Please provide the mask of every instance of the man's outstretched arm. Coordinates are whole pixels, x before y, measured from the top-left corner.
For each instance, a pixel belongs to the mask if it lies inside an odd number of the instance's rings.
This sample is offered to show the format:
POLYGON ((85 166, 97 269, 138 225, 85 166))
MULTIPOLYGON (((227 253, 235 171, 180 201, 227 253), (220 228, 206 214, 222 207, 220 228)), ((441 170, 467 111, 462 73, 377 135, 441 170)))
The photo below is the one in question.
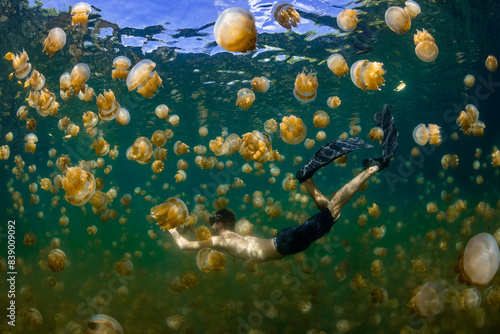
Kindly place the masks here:
POLYGON ((185 238, 179 234, 179 232, 174 228, 166 231, 170 233, 174 240, 177 244, 181 250, 199 250, 203 248, 210 247, 214 247, 213 242, 211 236, 208 240, 202 241, 190 241, 185 238))

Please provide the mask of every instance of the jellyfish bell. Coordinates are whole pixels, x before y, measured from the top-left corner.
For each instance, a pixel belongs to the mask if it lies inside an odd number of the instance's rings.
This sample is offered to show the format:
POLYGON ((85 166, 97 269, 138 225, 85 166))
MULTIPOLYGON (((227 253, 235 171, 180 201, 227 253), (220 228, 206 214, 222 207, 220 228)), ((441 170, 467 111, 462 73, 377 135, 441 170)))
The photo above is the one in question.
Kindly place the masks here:
POLYGON ((386 10, 385 15, 385 20, 390 29, 398 34, 403 34, 407 32, 410 28, 411 24, 411 20, 410 16, 407 11, 400 7, 395 6, 391 6, 386 10))
POLYGON ((28 63, 29 58, 28 55, 24 49, 23 52, 15 55, 12 60, 13 62, 13 67, 15 71, 15 76, 19 79, 23 79, 28 76, 30 72, 32 67, 31 63, 28 63))
POLYGON ((66 192, 65 199, 71 204, 77 206, 82 206, 89 201, 90 201, 94 194, 96 189, 96 184, 94 176, 90 172, 86 171, 81 168, 77 166, 78 167, 69 167, 65 172, 62 182, 63 188, 66 192))
POLYGON ((356 10, 350 9, 344 9, 338 16, 336 20, 337 20, 337 24, 339 28, 346 32, 354 30, 356 27, 358 22, 356 10))
POLYGON ((413 138, 415 142, 419 145, 423 146, 427 143, 428 139, 428 133, 427 128, 424 123, 420 123, 414 128, 413 133, 413 138))
POLYGON ((256 49, 255 45, 257 36, 257 32, 255 24, 255 19, 252 13, 246 9, 238 7, 232 7, 223 11, 219 16, 214 26, 214 34, 215 40, 219 46, 228 51, 244 53, 256 49))
POLYGON ((174 197, 170 197, 163 203, 152 208, 151 209, 151 217, 156 220, 156 223, 164 230, 171 229, 176 227, 185 223, 189 213, 189 211, 185 203, 181 199, 174 197))
POLYGON ((81 91, 85 90, 85 84, 88 79, 89 79, 90 75, 90 70, 89 68, 86 64, 80 63, 76 65, 72 68, 71 74, 71 78, 70 82, 75 94, 80 92, 81 91))
POLYGON ((112 71, 112 78, 115 79, 127 79, 129 72, 128 68, 131 66, 131 62, 129 58, 125 56, 117 56, 113 61, 113 65, 114 69, 112 71))
POLYGON ((425 62, 430 62, 434 61, 437 57, 439 52, 439 50, 436 44, 432 42, 428 41, 425 41, 420 43, 416 46, 415 51, 416 54, 419 59, 425 62))
POLYGON ((127 80, 127 85, 129 92, 137 88, 137 92, 144 97, 148 98, 152 97, 157 90, 158 90, 158 86, 162 85, 162 80, 154 69, 157 64, 148 59, 143 59, 138 63, 134 66, 128 75, 127 80))
POLYGON ((471 74, 467 74, 464 79, 464 84, 468 87, 470 88, 474 86, 475 81, 475 77, 471 74))
POLYGON ((305 104, 310 102, 314 100, 316 96, 318 87, 318 83, 316 73, 309 72, 307 75, 304 70, 302 72, 297 75, 294 85, 293 93, 295 98, 300 102, 305 104))
POLYGON ((159 104, 155 109, 155 113, 158 118, 162 119, 167 118, 167 122, 168 120, 168 118, 167 117, 170 110, 165 104, 159 104))
POLYGON ((271 12, 274 18, 278 23, 278 24, 287 29, 291 29, 292 26, 297 28, 297 24, 300 23, 300 16, 297 12, 292 5, 284 2, 276 2, 272 8, 271 12))
POLYGON ((421 9, 418 3, 412 0, 407 0, 405 3, 405 9, 404 7, 405 12, 407 12, 410 17, 410 18, 414 18, 419 14, 421 13, 421 9))
POLYGON ((464 251, 460 254, 454 269, 459 275, 459 280, 468 284, 469 285, 475 285, 481 287, 486 286, 493 278, 498 270, 500 262, 500 252, 498 244, 496 240, 491 234, 485 233, 480 233, 469 240, 464 251))
POLYGON ((129 124, 130 120, 130 114, 127 109, 123 108, 120 108, 117 115, 116 120, 119 125, 125 125, 129 124))
POLYGON ((330 55, 327 61, 327 65, 330 70, 336 75, 338 76, 342 76, 346 74, 349 70, 349 68, 343 56, 337 53, 330 55))
POLYGON ((44 40, 43 44, 43 48, 42 52, 44 52, 47 54, 53 55, 56 51, 60 50, 65 45, 66 41, 66 35, 64 31, 60 28, 56 27, 56 28, 51 29, 49 33, 47 38, 44 40))
POLYGON ((270 85, 269 80, 267 77, 263 76, 261 77, 256 77, 252 79, 252 89, 255 91, 264 93, 268 91, 270 85))
POLYGON ((494 72, 497 70, 498 66, 498 62, 496 57, 492 55, 489 55, 486 60, 485 62, 485 66, 489 72, 494 72))
POLYGON ((238 90, 237 96, 236 105, 245 110, 249 109, 255 100, 255 94, 250 90, 246 88, 245 88, 238 90))
POLYGON ((418 287, 415 293, 411 299, 408 305, 412 310, 414 312, 423 317, 432 317, 437 315, 443 312, 444 310, 446 298, 445 294, 445 290, 439 283, 433 282, 430 282, 418 287))
POLYGON ((307 129, 305 125, 301 119, 293 115, 289 117, 284 116, 280 125, 280 135, 283 141, 288 144, 296 145, 302 142, 305 138, 307 134, 307 129))
POLYGON ((88 322, 88 329, 85 334, 124 334, 123 330, 121 326, 117 320, 107 315, 99 314, 92 317, 88 322))
POLYGON ((47 263, 50 269, 54 272, 58 272, 62 271, 65 267, 66 262, 67 258, 65 252, 58 248, 54 248, 56 249, 52 249, 48 255, 47 263))
POLYGON ((225 267, 226 258, 224 254, 215 250, 208 248, 202 248, 198 253, 196 259, 196 263, 199 269, 204 272, 219 271, 223 270, 225 267))
POLYGON ((38 138, 35 134, 31 133, 28 133, 24 138, 25 142, 26 140, 25 147, 25 151, 29 153, 34 153, 36 148, 36 143, 38 142, 38 138))

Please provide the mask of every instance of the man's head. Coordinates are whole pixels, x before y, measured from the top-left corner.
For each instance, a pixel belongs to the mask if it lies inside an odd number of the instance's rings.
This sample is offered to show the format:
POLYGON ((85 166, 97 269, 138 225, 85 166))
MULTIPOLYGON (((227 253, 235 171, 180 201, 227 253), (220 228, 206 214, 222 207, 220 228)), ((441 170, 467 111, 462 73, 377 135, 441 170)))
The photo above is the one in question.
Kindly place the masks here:
POLYGON ((209 221, 212 226, 212 231, 215 235, 220 234, 221 230, 225 230, 234 231, 235 223, 236 219, 234 213, 230 210, 226 209, 222 209, 218 211, 213 215, 209 219, 209 221))

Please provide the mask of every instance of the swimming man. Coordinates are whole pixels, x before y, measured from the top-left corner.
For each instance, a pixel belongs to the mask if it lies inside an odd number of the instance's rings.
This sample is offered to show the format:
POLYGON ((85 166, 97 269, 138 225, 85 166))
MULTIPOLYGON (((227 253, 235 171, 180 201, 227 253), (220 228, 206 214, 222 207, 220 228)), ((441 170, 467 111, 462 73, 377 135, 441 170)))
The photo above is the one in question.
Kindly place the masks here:
POLYGON ((185 238, 175 229, 168 230, 178 245, 182 250, 199 250, 207 247, 223 251, 236 258, 260 262, 280 259, 287 255, 294 254, 306 250, 311 243, 326 235, 337 220, 344 205, 349 201, 365 182, 378 172, 387 167, 397 148, 398 133, 388 105, 384 105, 382 111, 376 114, 374 118, 377 125, 384 130, 384 138, 382 143, 383 157, 375 159, 367 159, 363 161, 365 169, 335 193, 332 199, 328 199, 316 186, 313 180, 313 174, 319 169, 345 154, 358 149, 373 147, 359 138, 350 138, 343 140, 335 140, 324 145, 296 175, 299 182, 303 183, 320 212, 310 218, 301 225, 286 228, 280 231, 275 238, 263 238, 248 236, 242 236, 234 232, 235 216, 232 211, 225 209, 220 210, 209 219, 211 226, 212 236, 206 241, 190 241, 185 238))

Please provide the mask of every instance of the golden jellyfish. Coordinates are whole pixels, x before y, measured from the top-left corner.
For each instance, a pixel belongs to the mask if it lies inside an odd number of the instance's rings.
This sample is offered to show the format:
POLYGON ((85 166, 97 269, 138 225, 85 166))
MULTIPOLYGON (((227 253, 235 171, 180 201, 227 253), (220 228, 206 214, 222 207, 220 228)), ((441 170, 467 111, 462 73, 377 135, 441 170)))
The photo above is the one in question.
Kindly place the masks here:
POLYGON ((8 145, 4 145, 0 147, 0 160, 7 160, 10 156, 10 147, 8 145))
POLYGON ((268 119, 264 124, 264 129, 266 132, 271 134, 277 131, 278 125, 277 121, 273 119, 268 119))
POLYGON ((291 29, 292 26, 297 28, 297 24, 300 23, 300 16, 297 12, 292 5, 284 2, 278 2, 274 4, 274 5, 271 11, 272 15, 279 25, 287 29, 291 29))
POLYGON ((95 94, 94 93, 94 89, 85 84, 83 89, 78 93, 78 96, 80 100, 88 102, 88 101, 92 100, 95 94))
POLYGON ((242 236, 249 236, 251 233, 253 229, 253 225, 247 220, 245 219, 241 219, 237 221, 235 225, 235 232, 242 236))
POLYGON ((184 143, 180 142, 182 141, 178 141, 174 144, 173 148, 174 152, 177 156, 179 156, 183 154, 189 153, 190 151, 189 149, 190 147, 184 143))
POLYGON ((109 143, 105 141, 103 137, 98 137, 93 143, 90 147, 93 148, 98 156, 104 156, 108 154, 110 147, 109 143))
POLYGON ((481 287, 486 286, 494 277, 498 269, 500 262, 500 252, 498 244, 496 240, 491 234, 485 233, 480 233, 469 240, 464 251, 462 251, 458 258, 455 268, 455 272, 459 274, 458 278, 461 282, 465 282, 469 285, 475 285, 481 287))
POLYGON ((162 80, 154 69, 157 64, 148 59, 143 59, 133 67, 129 74, 127 78, 127 85, 129 92, 137 88, 137 92, 144 97, 148 98, 152 97, 157 90, 158 90, 158 86, 162 85, 162 80))
POLYGON ((89 334, 123 334, 124 332, 121 326, 118 321, 111 317, 107 315, 101 314, 97 314, 88 321, 88 325, 89 329, 84 333, 89 334))
POLYGON ((327 61, 327 65, 330 70, 336 75, 338 76, 342 76, 346 74, 349 70, 349 68, 343 56, 337 53, 331 55, 330 56, 327 61))
MULTIPOLYGON (((375 203, 373 203, 372 207, 369 207, 368 209, 368 213, 375 219, 379 218, 381 214, 381 208, 375 203)), ((383 231, 385 235, 385 226, 380 227, 384 229, 383 231)), ((379 228, 374 228, 377 229, 379 228)))
POLYGON ((126 155, 129 160, 136 161, 141 164, 146 164, 150 162, 153 154, 153 147, 151 142, 148 138, 144 137, 138 137, 134 142, 132 146, 128 148, 126 155))
POLYGON ((383 140, 384 136, 384 131, 379 127, 375 127, 371 129, 368 135, 373 141, 378 141, 383 140))
POLYGON ((199 226, 195 231, 195 233, 197 240, 202 241, 207 240, 211 237, 211 233, 209 228, 207 226, 201 225, 203 226, 199 226))
POLYGON ((493 147, 492 153, 491 155, 491 159, 492 159, 491 163, 493 167, 499 167, 500 165, 500 152, 497 147, 493 147))
POLYGON ((16 113, 16 115, 20 120, 24 120, 28 115, 28 111, 25 105, 19 107, 16 113))
POLYGON ((416 288, 410 301, 408 305, 413 312, 425 318, 429 317, 433 317, 443 312, 444 310, 446 299, 445 290, 439 283, 433 282, 428 282, 423 285, 416 288))
POLYGON ((259 92, 265 93, 269 89, 270 83, 269 84, 269 79, 264 76, 260 77, 257 77, 253 78, 251 83, 252 87, 252 90, 259 92))
POLYGON ((247 161, 252 160, 259 163, 263 163, 267 162, 270 158, 272 149, 270 136, 266 133, 262 133, 256 130, 252 132, 246 133, 243 136, 243 141, 239 148, 239 152, 242 157, 247 161))
POLYGON ((72 69, 71 73, 71 77, 70 82, 75 94, 85 90, 85 84, 88 79, 89 79, 90 75, 90 71, 89 67, 85 64, 84 63, 80 63, 76 65, 72 69))
POLYGON ((434 39, 424 28, 422 31, 417 30, 417 32, 414 36, 414 42, 416 46, 415 51, 419 59, 425 62, 432 62, 437 58, 439 51, 434 39))
POLYGON ((383 304, 387 301, 388 297, 388 293, 387 293, 386 289, 382 288, 375 288, 371 290, 370 295, 370 302, 376 304, 383 304))
POLYGON ((441 142, 440 127, 434 124, 429 124, 426 128, 425 124, 421 123, 414 128, 413 134, 413 138, 416 143, 422 146, 428 143, 438 146, 441 142))
POLYGON ((65 252, 58 248, 51 250, 48 256, 47 263, 50 269, 54 272, 58 272, 62 271, 65 267, 66 262, 67 258, 65 252))
POLYGON ((458 299, 459 309, 462 312, 466 312, 473 311, 477 310, 480 306, 482 301, 481 293, 477 288, 473 287, 474 288, 468 288, 464 290, 458 295, 458 299))
POLYGON ((464 79, 464 84, 468 87, 470 88, 474 86, 475 81, 475 77, 473 75, 469 74, 467 74, 464 79))
MULTIPOLYGON (((80 128, 75 124, 74 123, 70 123, 67 128, 66 131, 69 136, 77 136, 78 133, 80 128)), ((67 135, 66 138, 68 138, 67 135)))
POLYGON ((328 126, 330 122, 330 118, 328 114, 325 112, 321 110, 317 110, 319 111, 316 111, 313 117, 313 122, 315 127, 322 128, 324 128, 328 126))
POLYGON ((400 7, 395 6, 391 6, 386 10, 385 15, 385 21, 390 29, 398 34, 403 34, 407 32, 410 28, 411 24, 411 20, 410 16, 407 11, 400 7))
POLYGON ((383 77, 385 73, 382 67, 384 63, 375 62, 371 62, 367 60, 358 60, 351 66, 350 73, 351 79, 355 86, 361 89, 366 90, 380 90, 380 86, 386 81, 383 77))
POLYGON ((485 66, 489 72, 494 72, 497 70, 498 66, 498 62, 496 57, 492 55, 489 55, 486 60, 485 62, 485 66))
POLYGON ((130 120, 130 114, 127 109, 123 108, 120 108, 116 117, 116 120, 119 125, 125 125, 129 124, 130 120))
POLYGON ((244 53, 255 49, 256 47, 257 32, 255 24, 255 19, 252 13, 246 9, 238 7, 232 7, 223 11, 218 17, 214 26, 214 34, 215 40, 219 46, 228 51, 244 53))
POLYGON ((127 79, 129 73, 128 69, 131 65, 131 62, 129 58, 125 56, 119 56, 115 58, 114 57, 113 63, 112 78, 115 79, 127 79))
MULTIPOLYGON (((380 239, 384 237, 386 232, 386 228, 385 225, 380 226, 382 227, 374 227, 370 229, 370 231, 374 239, 380 239)), ((374 218, 376 219, 375 216, 374 218)))
POLYGON ((183 182, 185 181, 187 177, 187 173, 183 170, 178 170, 174 177, 176 181, 176 183, 183 182))
POLYGON ((68 155, 62 155, 58 157, 56 161, 56 166, 57 166, 59 170, 64 171, 68 168, 69 168, 71 164, 71 160, 68 155))
POLYGON ((167 122, 168 121, 168 117, 167 117, 170 110, 165 104, 159 104, 155 109, 155 113, 158 118, 162 119, 166 118, 167 122))
POLYGON ((116 262, 113 266, 114 271, 120 276, 130 276, 133 274, 134 268, 133 264, 130 260, 126 258, 122 258, 120 261, 116 262))
POLYGON ((482 136, 484 135, 484 131, 485 125, 482 121, 477 121, 477 122, 473 124, 470 130, 470 131, 473 135, 474 136, 482 136))
POLYGON ((15 71, 15 76, 19 79, 23 79, 28 76, 31 70, 32 66, 30 63, 28 63, 29 58, 27 53, 23 49, 23 52, 16 55, 12 55, 13 67, 15 71))
POLYGON ((326 133, 323 131, 318 131, 318 133, 316 135, 316 139, 319 141, 325 140, 326 138, 326 133))
MULTIPOLYGON (((180 120, 179 116, 175 114, 171 115, 168 119, 168 122, 173 126, 177 126, 179 124, 179 120, 180 120)), ((166 132, 169 130, 165 130, 166 132)))
POLYGON ((79 2, 72 7, 72 10, 70 14, 72 15, 72 25, 74 25, 78 24, 82 25, 87 23, 89 14, 91 11, 91 7, 88 3, 84 2, 79 2))
POLYGON ((31 133, 28 133, 24 138, 25 142, 26 140, 25 147, 25 151, 29 153, 34 153, 36 148, 36 142, 38 142, 38 138, 35 134, 31 133))
POLYGON ((317 78, 315 73, 310 72, 307 74, 303 71, 297 75, 294 85, 293 93, 296 99, 304 104, 313 101, 316 97, 318 86, 317 78))
POLYGON ((60 86, 60 95, 63 100, 66 100, 70 98, 73 94, 74 93, 73 88, 71 85, 71 74, 68 72, 66 72, 61 75, 59 80, 60 86))
POLYGON ((153 134, 151 140, 152 144, 157 147, 161 147, 165 145, 167 142, 167 136, 164 131, 160 130, 156 130, 153 134))
POLYGON ((328 106, 333 109, 337 108, 341 104, 341 100, 336 96, 332 96, 328 98, 327 103, 328 106))
POLYGON ((66 35, 64 31, 60 28, 56 27, 56 28, 51 29, 49 33, 47 38, 44 40, 43 44, 43 48, 42 52, 46 52, 46 54, 48 54, 52 55, 57 51, 61 49, 65 46, 66 40, 66 35))
POLYGON ((27 79, 24 85, 24 89, 30 86, 31 85, 33 90, 41 90, 43 87, 45 83, 45 79, 44 75, 40 73, 36 70, 33 70, 29 79, 27 79))
POLYGON ((305 125, 301 119, 293 115, 288 117, 287 116, 283 117, 282 121, 280 124, 280 135, 283 141, 288 144, 295 145, 301 143, 304 139, 307 133, 307 129, 305 125))
POLYGON ((451 168, 455 169, 458 167, 459 159, 457 155, 456 155, 447 154, 442 157, 441 162, 442 165, 444 170, 447 170, 448 168, 449 167, 453 167, 451 168))
POLYGON ((246 88, 242 88, 244 89, 239 90, 237 96, 236 105, 245 110, 250 108, 250 107, 253 103, 255 100, 255 94, 250 90, 246 88))
POLYGON ((172 329, 178 329, 184 324, 185 320, 185 319, 183 316, 179 315, 174 315, 167 317, 166 321, 168 326, 172 329))
POLYGON ((355 29, 357 25, 358 21, 357 14, 356 10, 350 9, 344 9, 338 16, 336 20, 338 27, 344 31, 351 31, 355 29))
POLYGON ((69 167, 65 172, 65 174, 62 180, 63 188, 66 192, 65 199, 71 204, 77 206, 82 206, 90 200, 94 194, 96 189, 96 185, 94 177, 90 172, 86 171, 79 167, 69 167))
POLYGON ((58 112, 59 103, 55 99, 55 94, 51 92, 44 88, 42 91, 31 91, 28 98, 28 102, 31 107, 36 108, 37 113, 41 116, 45 117, 50 114, 50 115, 54 115, 58 112))
POLYGON ((174 197, 170 197, 163 203, 152 208, 151 209, 151 217, 156 220, 156 223, 164 230, 171 229, 176 227, 185 223, 189 213, 186 205, 181 199, 174 197))
POLYGON ((460 126, 460 128, 463 132, 464 134, 469 135, 470 135, 472 126, 476 123, 478 122, 479 116, 479 112, 477 108, 473 105, 469 104, 465 106, 465 110, 460 113, 456 121, 460 126))
POLYGON ((315 143, 316 142, 312 139, 309 138, 305 140, 304 145, 306 149, 312 149, 314 147, 315 143))
POLYGON ((207 248, 202 248, 198 253, 196 259, 196 263, 199 269, 204 272, 219 271, 223 270, 225 267, 226 258, 224 254, 218 251, 207 248))
POLYGON ((407 0, 405 3, 405 9, 404 7, 405 12, 407 12, 410 17, 410 18, 414 18, 419 14, 421 13, 421 9, 417 2, 416 2, 412 0, 407 0))
MULTIPOLYGON (((199 135, 202 137, 204 137, 208 135, 208 131, 207 127, 203 126, 201 126, 198 130, 199 135)), ((194 151, 197 153, 199 152, 194 151)))
POLYGON ((43 323, 43 319, 40 313, 37 309, 33 308, 29 308, 26 312, 24 316, 24 322, 28 328, 36 328, 40 327, 43 323))

